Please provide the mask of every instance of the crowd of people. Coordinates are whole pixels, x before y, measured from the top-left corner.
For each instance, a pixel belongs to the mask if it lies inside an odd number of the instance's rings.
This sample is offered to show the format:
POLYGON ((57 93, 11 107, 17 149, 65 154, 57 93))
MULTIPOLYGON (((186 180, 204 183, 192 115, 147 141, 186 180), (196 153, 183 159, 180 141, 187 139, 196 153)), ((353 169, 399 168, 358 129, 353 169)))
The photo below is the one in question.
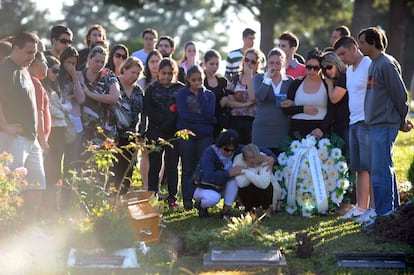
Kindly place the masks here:
MULTIPOLYGON (((345 25, 333 30, 330 46, 321 51, 316 47, 304 57, 298 54, 299 38, 289 30, 278 35, 279 44, 265 56, 254 44, 256 32, 248 27, 242 34, 242 48, 231 51, 226 58, 226 70, 224 78, 218 74, 221 57, 217 50, 209 50, 200 59, 196 41, 186 42, 180 61, 172 60, 176 47, 174 39, 167 35, 159 36, 155 29, 145 29, 142 34, 144 48, 133 52, 121 43, 109 47, 105 29, 100 25, 91 25, 85 37, 86 47, 79 51, 72 46, 73 32, 64 25, 56 25, 50 31, 50 49, 46 50, 35 34, 23 32, 1 42, 0 87, 0 151, 9 151, 14 157, 13 167, 27 167, 29 184, 25 193, 25 214, 35 219, 40 206, 49 214, 66 207, 56 204, 56 189, 65 184, 68 169, 77 168, 84 146, 90 142, 98 144, 105 138, 96 128, 101 127, 106 136, 113 137, 119 146, 127 144, 131 134, 136 133, 161 146, 162 150, 140 152, 140 170, 144 188, 160 195, 160 183, 166 181, 168 188, 166 199, 170 208, 178 208, 177 195, 181 184, 182 203, 186 210, 197 209, 200 217, 208 217, 208 208, 213 207, 224 197, 222 216, 228 217, 233 204, 238 200, 248 212, 261 208, 268 217, 277 209, 281 190, 274 178, 272 169, 289 138, 301 138, 311 135, 320 138, 335 134, 344 140, 343 152, 347 157, 352 171, 356 176, 356 206, 340 218, 354 218, 360 222, 368 222, 399 207, 398 191, 391 153, 398 131, 411 131, 413 124, 407 119, 408 109, 407 91, 402 79, 400 65, 393 57, 385 53, 388 41, 384 32, 374 27, 363 29, 355 40, 345 25), (188 129, 194 134, 187 140, 172 140, 173 147, 163 145, 158 141, 172 139, 177 130, 188 129), (127 113, 127 122, 121 121, 115 113, 118 107, 127 113), (69 129, 73 129, 73 138, 68 139, 69 129), (177 171, 181 163, 181 180, 177 171)), ((120 157, 113 170, 112 183, 121 194, 128 193, 133 170, 126 171, 129 162, 120 157)), ((68 204, 68 198, 60 201, 68 204)))

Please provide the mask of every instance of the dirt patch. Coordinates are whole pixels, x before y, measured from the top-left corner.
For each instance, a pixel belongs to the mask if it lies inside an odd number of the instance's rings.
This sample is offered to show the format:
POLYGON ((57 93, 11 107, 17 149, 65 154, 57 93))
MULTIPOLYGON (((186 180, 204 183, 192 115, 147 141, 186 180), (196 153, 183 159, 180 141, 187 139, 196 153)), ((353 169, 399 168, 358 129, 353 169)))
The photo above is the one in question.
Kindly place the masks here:
POLYGON ((387 216, 381 216, 377 217, 374 224, 368 228, 367 233, 376 237, 376 241, 381 242, 393 241, 406 243, 414 247, 414 204, 410 203, 402 206, 395 212, 387 216))

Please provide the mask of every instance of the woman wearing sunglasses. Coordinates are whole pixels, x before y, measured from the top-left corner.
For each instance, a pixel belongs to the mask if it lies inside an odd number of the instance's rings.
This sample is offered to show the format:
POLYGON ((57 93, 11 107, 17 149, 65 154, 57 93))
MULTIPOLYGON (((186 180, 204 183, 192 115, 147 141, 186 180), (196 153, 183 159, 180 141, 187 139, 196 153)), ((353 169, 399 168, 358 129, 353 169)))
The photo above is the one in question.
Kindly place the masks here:
POLYGON ((60 186, 59 182, 62 181, 60 164, 64 153, 65 143, 65 133, 67 125, 65 117, 71 112, 72 106, 70 102, 64 99, 63 94, 59 86, 58 77, 60 73, 60 61, 51 55, 46 57, 48 69, 46 78, 41 81, 49 97, 49 106, 48 106, 51 116, 51 132, 48 140, 49 148, 48 154, 45 157, 45 173, 47 184, 47 200, 44 201, 49 205, 45 205, 46 209, 51 215, 55 215, 58 209, 56 203, 56 195, 58 186, 60 186))
POLYGON ((288 91, 287 99, 280 104, 284 111, 291 117, 289 135, 294 138, 306 137, 306 135, 311 134, 319 138, 329 133, 332 120, 332 104, 329 99, 327 86, 322 77, 322 65, 321 67, 322 53, 316 48, 307 54, 306 64, 307 76, 300 80, 295 80, 290 87, 288 91))
POLYGON ((333 103, 333 113, 334 121, 332 131, 340 137, 341 137, 344 142, 344 147, 342 148, 344 156, 349 156, 349 122, 350 124, 349 115, 350 115, 348 103, 349 100, 346 88, 346 65, 343 63, 335 52, 326 52, 322 58, 322 69, 328 88, 328 93, 330 101, 333 103))
POLYGON ((261 52, 255 49, 248 49, 243 58, 240 72, 231 79, 233 95, 228 96, 223 103, 225 107, 231 108, 231 115, 229 121, 230 128, 236 131, 239 135, 241 144, 247 144, 251 142, 252 124, 256 114, 256 100, 253 88, 253 77, 259 72, 261 52))
POLYGON ((111 49, 108 60, 108 63, 106 67, 112 71, 118 76, 120 75, 120 68, 121 66, 129 56, 129 52, 127 47, 125 45, 121 44, 117 44, 111 49))
POLYGON ((199 218, 205 218, 209 216, 207 208, 215 207, 224 194, 224 202, 222 215, 228 217, 230 208, 237 196, 238 188, 237 184, 234 180, 230 181, 231 178, 241 174, 241 167, 237 166, 233 166, 233 158, 236 152, 240 152, 239 143, 239 135, 233 130, 228 130, 221 133, 217 138, 215 144, 211 145, 204 150, 195 171, 193 179, 196 186, 193 196, 195 202, 194 207, 198 210, 199 218))

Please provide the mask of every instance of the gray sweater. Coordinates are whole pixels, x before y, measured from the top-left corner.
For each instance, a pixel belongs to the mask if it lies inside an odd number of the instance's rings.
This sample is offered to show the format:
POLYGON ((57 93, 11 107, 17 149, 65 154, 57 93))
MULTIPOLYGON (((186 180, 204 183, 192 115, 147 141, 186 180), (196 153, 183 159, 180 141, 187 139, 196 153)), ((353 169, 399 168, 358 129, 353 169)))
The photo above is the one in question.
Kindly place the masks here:
POLYGON ((373 59, 369 69, 367 91, 364 104, 365 110, 365 122, 370 126, 376 126, 392 128, 400 128, 401 124, 404 123, 409 110, 407 90, 402 79, 400 64, 391 56, 385 53, 381 53, 376 59, 373 59))

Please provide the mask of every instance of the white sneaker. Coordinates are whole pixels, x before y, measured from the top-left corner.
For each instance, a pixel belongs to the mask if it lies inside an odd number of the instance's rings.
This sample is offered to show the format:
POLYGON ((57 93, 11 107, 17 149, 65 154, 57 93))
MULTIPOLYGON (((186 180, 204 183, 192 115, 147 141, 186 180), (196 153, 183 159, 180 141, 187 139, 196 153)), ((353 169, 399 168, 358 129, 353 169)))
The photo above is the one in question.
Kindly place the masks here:
POLYGON ((375 220, 377 216, 375 209, 369 208, 364 212, 364 213, 355 219, 355 222, 360 223, 367 223, 371 222, 375 220))
POLYGON ((358 217, 362 215, 365 211, 357 206, 350 210, 345 214, 344 215, 339 217, 341 219, 349 219, 358 217))

